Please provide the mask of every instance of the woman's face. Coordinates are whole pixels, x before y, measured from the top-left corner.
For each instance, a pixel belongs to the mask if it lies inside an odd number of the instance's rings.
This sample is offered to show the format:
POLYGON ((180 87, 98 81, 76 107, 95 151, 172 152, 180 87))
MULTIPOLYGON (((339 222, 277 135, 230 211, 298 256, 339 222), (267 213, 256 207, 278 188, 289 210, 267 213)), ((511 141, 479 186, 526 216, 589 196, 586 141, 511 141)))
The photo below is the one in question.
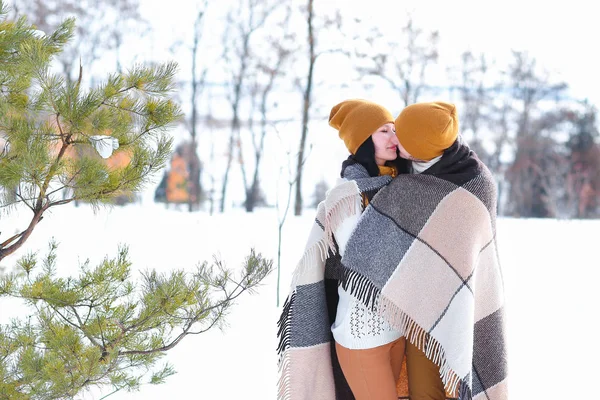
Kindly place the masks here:
POLYGON ((386 161, 391 161, 397 158, 396 150, 398 149, 399 143, 395 133, 395 127, 393 123, 387 123, 379 128, 377 131, 372 134, 372 138, 375 149, 375 160, 378 165, 384 165, 386 161))

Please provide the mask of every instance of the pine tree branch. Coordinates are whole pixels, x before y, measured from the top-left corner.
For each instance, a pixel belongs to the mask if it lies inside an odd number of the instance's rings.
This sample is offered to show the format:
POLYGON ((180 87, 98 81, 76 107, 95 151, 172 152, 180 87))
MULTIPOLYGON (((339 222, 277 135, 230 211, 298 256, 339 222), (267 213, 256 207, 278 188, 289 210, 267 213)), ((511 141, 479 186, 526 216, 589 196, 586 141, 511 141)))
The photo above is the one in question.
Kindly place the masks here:
MULTIPOLYGON (((23 202, 27 205, 27 207, 33 210, 30 205, 25 202, 25 200, 35 200, 38 198, 34 198, 30 199, 26 199, 18 200, 0 205, 0 208, 5 208, 10 207, 23 202)), ((0 247, 2 247, 1 244, 0 247)))
MULTIPOLYGON (((61 148, 54 162, 49 169, 46 175, 46 177, 40 189, 40 193, 35 207, 36 213, 41 211, 40 215, 46 210, 43 207, 43 200, 45 197, 50 183, 57 169, 59 164, 63 157, 69 145, 70 134, 63 138, 63 140, 61 148)), ((63 131, 60 125, 59 118, 59 114, 56 115, 57 123, 62 136, 64 135, 63 131)))
POLYGON ((118 357, 115 357, 108 366, 107 366, 105 371, 99 377, 92 379, 88 379, 88 383, 94 383, 102 381, 105 378, 111 373, 115 372, 114 366, 118 364, 117 363, 119 359, 118 357))
MULTIPOLYGON (((23 198, 21 194, 17 192, 15 195, 20 198, 22 202, 24 202, 27 207, 33 212, 35 212, 33 207, 28 203, 27 203, 26 199, 23 198)), ((35 200, 33 199, 28 199, 31 200, 35 200)), ((4 246, 0 246, 0 248, 2 247, 4 246)))
POLYGON ((121 143, 122 146, 127 146, 138 141, 139 139, 145 135, 150 133, 153 131, 163 128, 163 126, 153 126, 141 132, 135 137, 130 141, 128 142, 121 143))
POLYGON ((227 295, 227 297, 220 302, 212 306, 199 311, 194 318, 189 319, 182 333, 181 333, 167 345, 161 347, 148 350, 131 350, 119 352, 120 355, 132 355, 136 354, 141 355, 146 355, 170 350, 178 344, 183 338, 189 334, 197 334, 202 333, 214 326, 223 316, 223 306, 230 304, 250 287, 242 287, 239 293, 233 295, 238 288, 237 288, 227 295), (215 309, 219 309, 221 310, 211 324, 209 328, 198 332, 190 332, 192 325, 200 320, 200 316, 215 309))
POLYGON ((100 398, 99 400, 103 400, 112 395, 118 392, 127 387, 127 385, 125 385, 118 388, 112 392, 100 398))
POLYGON ((31 301, 36 300, 40 300, 45 302, 49 302, 49 301, 57 303, 63 303, 64 306, 72 305, 76 307, 89 307, 89 304, 83 303, 70 303, 65 301, 58 298, 43 296, 25 296, 13 291, 7 291, 3 292, 0 292, 0 294, 5 294, 18 299, 26 300, 31 301))
POLYGON ((79 199, 77 197, 73 197, 69 199, 66 199, 50 203, 47 204, 49 205, 45 208, 48 209, 55 206, 67 204, 79 199))
POLYGON ((94 306, 93 303, 93 299, 88 306, 87 304, 88 310, 87 314, 85 318, 84 325, 87 325, 90 316, 94 306))
POLYGON ((211 324, 206 328, 200 331, 194 332, 188 332, 188 334, 193 335, 204 333, 211 329, 216 325, 218 321, 222 319, 223 315, 223 313, 222 311, 218 313, 218 314, 213 320, 211 324))
POLYGON ((13 253, 19 248, 23 245, 23 244, 29 237, 33 231, 38 222, 42 221, 42 215, 43 211, 35 214, 26 230, 17 235, 19 238, 17 241, 8 247, 0 246, 0 260, 13 253))
POLYGON ((0 245, 0 250, 5 247, 12 242, 24 234, 24 232, 22 232, 20 233, 15 235, 8 239, 0 245))
POLYGON ((75 312, 76 317, 80 323, 81 325, 79 326, 70 321, 70 319, 66 317, 54 306, 50 303, 46 301, 46 304, 63 319, 66 323, 70 325, 76 329, 82 332, 87 339, 95 346, 101 349, 102 349, 102 347, 92 336, 87 333, 83 327, 83 325, 77 313, 75 312))
POLYGON ((102 325, 98 316, 96 316, 96 322, 100 331, 100 338, 101 336, 102 345, 101 349, 105 349, 106 347, 106 340, 102 329, 102 325))
POLYGON ((79 326, 72 324, 72 325, 80 330, 88 339, 93 344, 98 347, 100 347, 99 343, 90 335, 88 334, 84 328, 85 325, 81 319, 75 307, 74 306, 70 306, 71 309, 79 324, 79 326))
MULTIPOLYGON (((64 185, 52 191, 47 193, 46 198, 49 202, 49 196, 50 196, 66 188, 71 187, 66 184, 64 184, 64 185)), ((69 183, 73 180, 71 179, 68 183, 69 183)))
POLYGON ((123 111, 130 112, 137 115, 141 117, 148 117, 148 116, 140 112, 133 109, 126 108, 120 107, 110 103, 106 103, 105 101, 100 104, 113 108, 123 111))
POLYGON ((158 315, 160 310, 159 311, 158 309, 153 311, 153 313, 149 314, 144 318, 138 321, 132 325, 124 329, 125 333, 132 331, 140 327, 150 320, 152 318, 158 315))

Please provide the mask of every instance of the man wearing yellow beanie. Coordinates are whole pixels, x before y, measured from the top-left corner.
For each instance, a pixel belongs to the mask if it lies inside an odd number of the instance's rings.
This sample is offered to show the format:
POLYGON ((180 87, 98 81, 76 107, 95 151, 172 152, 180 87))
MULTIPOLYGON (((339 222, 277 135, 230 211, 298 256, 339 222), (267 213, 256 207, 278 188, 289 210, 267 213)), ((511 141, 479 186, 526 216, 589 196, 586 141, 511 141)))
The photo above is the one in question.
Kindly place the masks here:
POLYGON ((399 149, 401 157, 415 161, 430 161, 441 156, 445 150, 452 146, 458 136, 458 119, 455 105, 443 102, 414 103, 405 108, 395 120, 396 134, 400 143, 399 149))

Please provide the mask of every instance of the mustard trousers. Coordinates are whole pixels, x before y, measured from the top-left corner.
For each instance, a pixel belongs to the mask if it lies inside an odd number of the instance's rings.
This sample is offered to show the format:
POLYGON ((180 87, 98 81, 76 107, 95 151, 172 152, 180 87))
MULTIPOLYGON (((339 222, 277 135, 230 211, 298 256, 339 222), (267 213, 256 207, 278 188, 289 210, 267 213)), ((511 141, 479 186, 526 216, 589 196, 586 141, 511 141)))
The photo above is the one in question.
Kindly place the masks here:
POLYGON ((396 386, 396 382, 399 377, 404 357, 406 357, 409 393, 411 400, 446 400, 445 391, 437 365, 428 359, 424 353, 401 337, 397 340, 385 345, 369 349, 348 349, 336 343, 337 356, 342 370, 356 400, 397 400, 398 396, 396 386))

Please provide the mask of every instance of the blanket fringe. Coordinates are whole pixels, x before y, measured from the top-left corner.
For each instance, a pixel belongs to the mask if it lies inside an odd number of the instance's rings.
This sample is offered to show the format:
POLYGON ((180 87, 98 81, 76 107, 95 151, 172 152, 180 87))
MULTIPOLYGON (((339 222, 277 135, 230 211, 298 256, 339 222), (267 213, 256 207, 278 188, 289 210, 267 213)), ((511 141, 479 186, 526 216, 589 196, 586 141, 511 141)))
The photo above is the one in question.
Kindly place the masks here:
POLYGON ((294 290, 288 297, 285 302, 283 306, 282 313, 277 323, 278 327, 277 338, 278 336, 279 341, 277 349, 277 353, 280 357, 280 365, 282 360, 281 358, 285 352, 291 345, 291 320, 293 309, 293 305, 295 301, 295 297, 296 295, 294 290))
POLYGON ((306 248, 292 275, 291 285, 292 289, 296 287, 298 282, 307 271, 316 267, 313 263, 316 259, 323 263, 331 253, 335 255, 337 251, 334 240, 333 233, 346 219, 362 213, 362 202, 360 192, 355 182, 351 189, 353 190, 348 193, 325 205, 326 208, 323 222, 324 230, 324 235, 311 245, 306 248))
MULTIPOLYGON (((428 359, 440 367, 440 374, 446 390, 451 393, 466 392, 465 385, 470 390, 465 379, 461 379, 451 368, 447 361, 444 350, 437 340, 421 327, 389 299, 382 295, 380 289, 373 284, 368 278, 355 271, 343 268, 340 281, 341 286, 370 309, 374 310, 384 317, 392 327, 400 332, 412 344, 425 353, 428 359)), ((458 397, 462 400, 469 397, 458 397)))
POLYGON ((278 385, 278 391, 277 400, 287 400, 291 399, 291 357, 289 351, 291 344, 291 321, 296 292, 293 290, 284 303, 281 316, 277 323, 278 327, 278 331, 277 336, 279 340, 277 351, 279 358, 278 365, 279 377, 277 385, 278 385))
POLYGON ((278 387, 277 398, 279 400, 290 400, 292 396, 291 389, 291 358, 288 350, 286 350, 283 355, 278 367, 279 371, 278 387))
POLYGON ((346 219, 362 212, 360 191, 354 182, 348 193, 335 200, 331 205, 327 204, 323 226, 325 227, 323 235, 306 249, 301 259, 295 269, 292 278, 292 289, 282 308, 282 313, 278 322, 278 331, 277 336, 279 340, 277 351, 279 357, 278 368, 279 372, 277 400, 290 400, 292 395, 291 390, 291 367, 292 359, 289 351, 291 346, 291 319, 293 311, 296 293, 295 288, 299 280, 306 272, 315 267, 314 260, 324 263, 330 252, 335 254, 336 250, 333 233, 346 219))
POLYGON ((327 239, 328 247, 330 249, 335 253, 335 248, 333 234, 336 229, 342 224, 345 219, 356 215, 362 213, 362 199, 358 188, 354 182, 355 191, 344 196, 338 199, 331 205, 326 205, 328 206, 325 217, 325 235, 327 239))
POLYGON ((472 400, 472 393, 471 386, 470 388, 466 379, 462 380, 459 388, 458 399, 463 400, 472 400))
POLYGON ((398 330, 412 344, 425 353, 428 359, 440 367, 440 374, 446 390, 450 393, 454 394, 458 393, 461 400, 471 400, 471 389, 466 379, 461 379, 450 367, 444 350, 437 340, 421 327, 390 300, 381 294, 380 290, 367 278, 355 271, 343 267, 340 280, 340 285, 353 296, 366 306, 382 315, 394 329, 398 330))
POLYGON ((342 268, 340 279, 340 284, 344 290, 348 291, 355 297, 365 304, 370 310, 374 310, 377 304, 377 299, 379 295, 380 291, 371 281, 356 271, 350 270, 346 268, 342 268))
MULTIPOLYGON (((378 311, 388 322, 391 326, 405 336, 409 342, 425 353, 430 360, 440 367, 440 374, 446 390, 450 393, 457 393, 459 386, 468 385, 465 380, 460 378, 451 368, 448 362, 443 348, 436 339, 427 332, 385 296, 380 296, 380 305, 378 311)), ((463 397, 458 397, 463 400, 463 397)))
POLYGON ((291 285, 292 289, 296 287, 298 282, 305 273, 310 269, 316 267, 313 263, 315 259, 317 259, 324 263, 328 256, 328 241, 326 236, 323 236, 311 246, 306 249, 295 269, 292 276, 291 285))

